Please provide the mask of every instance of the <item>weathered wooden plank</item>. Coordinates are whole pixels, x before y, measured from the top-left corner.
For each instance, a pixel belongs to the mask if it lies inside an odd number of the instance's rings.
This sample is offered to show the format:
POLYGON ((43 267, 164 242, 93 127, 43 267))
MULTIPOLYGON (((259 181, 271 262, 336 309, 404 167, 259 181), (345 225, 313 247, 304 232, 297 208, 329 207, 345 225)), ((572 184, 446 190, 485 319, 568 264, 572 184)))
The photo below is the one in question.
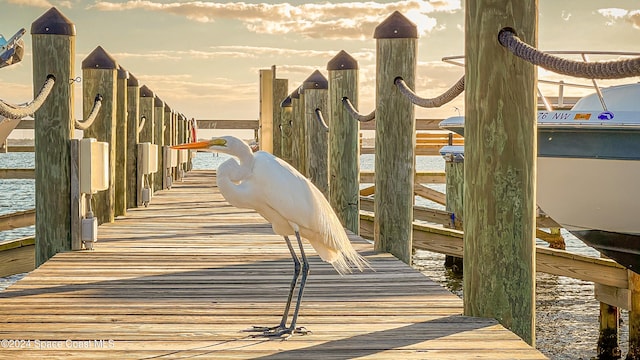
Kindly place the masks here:
POLYGON ((20 211, 8 214, 4 214, 0 215, 0 231, 30 226, 35 224, 35 217, 36 209, 29 209, 31 210, 20 211))
POLYGON ((35 239, 32 237, 28 238, 0 242, 0 277, 3 277, 31 271, 35 268, 35 239))
MULTIPOLYGON (((536 246, 536 271, 555 275, 566 276, 585 281, 621 288, 627 288, 627 270, 623 267, 611 260, 580 255, 561 250, 536 246)), ((414 235, 414 249, 427 250, 454 256, 463 257, 462 231, 435 226, 413 223, 414 235)), ((366 229, 373 227, 372 214, 361 214, 361 223, 366 229)), ((361 232, 365 238, 368 231, 361 232)))
MULTIPOLYGON (((415 178, 415 183, 424 184, 442 184, 446 183, 446 175, 444 171, 416 171, 415 178)), ((375 172, 371 171, 360 171, 360 183, 365 184, 371 183, 375 183, 375 172)))
POLYGON ((0 169, 0 179, 35 179, 35 169, 27 169, 16 168, 12 169, 0 169))

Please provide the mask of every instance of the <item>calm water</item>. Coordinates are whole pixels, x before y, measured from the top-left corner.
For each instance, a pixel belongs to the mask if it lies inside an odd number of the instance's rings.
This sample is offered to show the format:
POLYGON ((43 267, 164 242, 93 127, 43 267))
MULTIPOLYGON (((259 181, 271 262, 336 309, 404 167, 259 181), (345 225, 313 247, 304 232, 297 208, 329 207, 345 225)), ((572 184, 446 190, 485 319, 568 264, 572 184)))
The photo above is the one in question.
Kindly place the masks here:
MULTIPOLYGON (((599 303, 594 299, 593 284, 565 277, 537 273, 536 311, 537 319, 536 331, 538 348, 551 359, 564 360, 590 359, 596 355, 595 351, 598 335, 598 326, 599 303)), ((0 180, 0 214, 35 208, 34 180, 0 180)), ((461 279, 443 267, 444 255, 419 250, 414 259, 414 266, 426 275, 461 297, 463 292, 461 279)), ((0 168, 33 168, 34 164, 33 153, 0 153, 0 168)), ((215 168, 228 157, 224 155, 217 156, 207 153, 199 153, 194 160, 194 169, 210 169, 215 168)), ((416 165, 419 170, 444 170, 444 160, 439 157, 418 157, 416 165)), ((583 245, 580 241, 564 232, 567 250, 587 255, 598 256, 596 251, 583 245)), ((15 238, 34 235, 34 226, 15 230, 0 232, 0 241, 15 238)), ((628 341, 627 313, 623 312, 620 344, 625 355, 628 341)), ((362 170, 374 170, 374 155, 361 155, 361 166, 362 170)), ((0 291, 21 278, 23 274, 0 279, 0 291)), ((444 207, 417 197, 417 204, 444 207)), ((444 185, 431 185, 434 189, 444 192, 444 185)))

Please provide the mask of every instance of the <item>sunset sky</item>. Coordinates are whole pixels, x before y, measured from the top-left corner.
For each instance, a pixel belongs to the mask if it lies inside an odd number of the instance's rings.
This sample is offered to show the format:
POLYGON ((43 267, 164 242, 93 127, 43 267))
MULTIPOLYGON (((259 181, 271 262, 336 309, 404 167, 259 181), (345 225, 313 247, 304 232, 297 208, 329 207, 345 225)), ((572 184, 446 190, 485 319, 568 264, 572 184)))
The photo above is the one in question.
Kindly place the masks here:
MULTIPOLYGON (((450 87, 463 73, 463 68, 443 63, 442 57, 464 54, 464 1, 455 0, 378 2, 332 1, 306 1, 274 2, 255 1, 235 2, 152 0, 138 1, 31 0, 0 0, 0 30, 7 38, 23 27, 27 29, 25 58, 20 64, 0 69, 0 99, 15 103, 24 103, 32 98, 32 70, 31 23, 54 5, 76 25, 76 74, 82 76, 81 61, 99 45, 173 108, 189 117, 201 119, 256 119, 258 115, 258 90, 259 70, 276 65, 278 78, 289 78, 289 91, 298 86, 317 68, 326 76, 326 63, 341 50, 345 50, 360 63, 360 111, 368 113, 373 109, 375 80, 375 41, 372 36, 374 28, 395 10, 399 10, 418 25, 419 33, 417 93, 425 97, 437 96, 450 87)), ((598 1, 590 0, 539 0, 539 48, 546 50, 593 50, 640 51, 640 3, 636 0, 598 1)), ((462 110, 463 96, 436 110, 417 109, 418 117, 444 117, 457 115, 457 108, 462 110)), ((82 83, 76 85, 76 117, 80 118, 82 83)))

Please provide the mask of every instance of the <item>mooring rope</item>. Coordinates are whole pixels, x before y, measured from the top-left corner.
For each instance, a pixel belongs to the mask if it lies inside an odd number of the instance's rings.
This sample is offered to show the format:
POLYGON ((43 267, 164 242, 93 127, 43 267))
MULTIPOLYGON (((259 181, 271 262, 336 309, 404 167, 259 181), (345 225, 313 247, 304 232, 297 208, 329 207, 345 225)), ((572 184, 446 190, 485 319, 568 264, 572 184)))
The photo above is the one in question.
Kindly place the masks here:
POLYGON ((144 115, 142 115, 140 121, 140 122, 137 129, 137 133, 140 134, 143 129, 144 125, 146 121, 146 116, 144 115))
POLYGON ((316 117, 320 125, 324 130, 328 132, 329 130, 329 128, 324 119, 321 109, 317 108, 315 110, 316 117))
POLYGON ((531 63, 552 71, 558 73, 575 77, 594 79, 618 79, 637 76, 640 76, 640 57, 619 60, 600 62, 585 62, 563 59, 540 51, 523 42, 512 29, 506 28, 500 31, 498 35, 499 43, 508 49, 515 55, 531 63))
POLYGON ((464 76, 462 76, 451 88, 441 95, 435 98, 429 99, 420 97, 410 89, 404 81, 402 77, 398 77, 394 80, 394 84, 398 87, 399 91, 409 99, 414 104, 421 107, 430 108, 434 108, 439 107, 451 101, 464 91, 464 76))
POLYGON ((342 102, 346 110, 351 114, 353 118, 361 122, 367 122, 375 119, 375 108, 370 114, 366 115, 363 115, 359 113, 357 109, 355 109, 355 108, 351 102, 348 97, 343 97, 342 102))
POLYGON ((102 97, 100 94, 97 94, 95 98, 93 107, 90 113, 87 118, 83 121, 75 120, 75 128, 81 130, 85 130, 89 128, 92 124, 96 118, 99 111, 101 107, 102 97))
POLYGON ((50 74, 34 100, 23 105, 15 105, 9 104, 0 99, 0 115, 6 118, 17 120, 17 119, 21 119, 34 114, 41 106, 47 98, 53 88, 55 81, 55 76, 50 74))

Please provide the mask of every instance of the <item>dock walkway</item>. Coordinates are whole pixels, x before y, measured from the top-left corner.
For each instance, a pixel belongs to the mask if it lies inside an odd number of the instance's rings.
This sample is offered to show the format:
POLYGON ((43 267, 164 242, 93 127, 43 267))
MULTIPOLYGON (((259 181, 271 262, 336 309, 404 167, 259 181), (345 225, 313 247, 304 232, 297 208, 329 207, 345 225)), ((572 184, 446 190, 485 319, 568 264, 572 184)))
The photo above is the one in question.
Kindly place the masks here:
POLYGON ((367 257, 375 270, 341 277, 309 247, 311 271, 298 323, 313 333, 283 341, 253 338, 243 330, 255 325, 276 325, 280 319, 292 274, 292 262, 283 239, 273 234, 270 225, 254 212, 235 208, 226 203, 216 188, 213 171, 194 171, 170 190, 156 193, 149 207, 129 210, 126 217, 99 227, 99 240, 94 251, 60 253, 0 294, 0 359, 353 359, 547 359, 543 355, 493 320, 461 316, 462 301, 431 280, 388 254, 376 254, 371 244, 356 235, 351 238, 359 252, 367 257))

